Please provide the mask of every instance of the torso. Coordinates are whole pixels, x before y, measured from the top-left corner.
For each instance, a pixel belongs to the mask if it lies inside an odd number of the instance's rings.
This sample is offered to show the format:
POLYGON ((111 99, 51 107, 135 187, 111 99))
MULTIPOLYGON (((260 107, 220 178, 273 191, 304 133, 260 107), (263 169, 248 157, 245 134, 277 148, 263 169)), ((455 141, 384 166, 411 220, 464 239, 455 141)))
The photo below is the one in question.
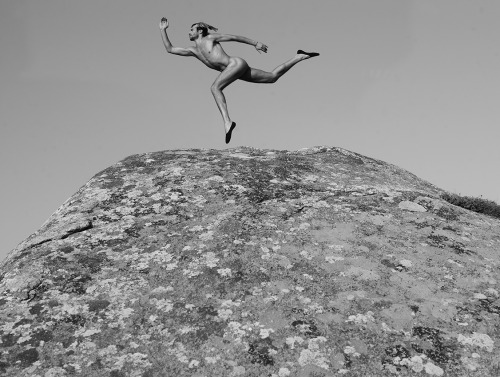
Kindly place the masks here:
POLYGON ((216 70, 221 71, 225 69, 229 63, 230 58, 225 52, 220 44, 209 37, 204 37, 202 41, 193 48, 193 52, 197 58, 210 68, 216 70))

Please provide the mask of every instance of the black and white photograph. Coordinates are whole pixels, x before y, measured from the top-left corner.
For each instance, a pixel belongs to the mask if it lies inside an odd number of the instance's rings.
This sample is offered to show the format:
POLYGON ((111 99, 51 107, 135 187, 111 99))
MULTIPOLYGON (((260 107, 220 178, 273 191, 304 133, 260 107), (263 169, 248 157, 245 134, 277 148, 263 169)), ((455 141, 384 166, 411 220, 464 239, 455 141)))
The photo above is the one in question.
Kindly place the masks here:
POLYGON ((405 376, 500 377, 500 3, 496 0, 105 0, 0 0, 0 375, 32 377, 350 377, 405 376))

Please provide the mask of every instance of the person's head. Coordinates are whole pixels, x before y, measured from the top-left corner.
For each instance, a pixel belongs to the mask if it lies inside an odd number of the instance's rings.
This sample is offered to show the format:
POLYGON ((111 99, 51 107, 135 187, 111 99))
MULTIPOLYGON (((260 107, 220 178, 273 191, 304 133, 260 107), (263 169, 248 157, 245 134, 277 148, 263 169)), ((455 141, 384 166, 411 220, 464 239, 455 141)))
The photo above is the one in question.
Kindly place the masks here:
POLYGON ((209 30, 217 31, 218 29, 214 27, 203 22, 197 22, 192 25, 189 34, 190 41, 195 39, 201 34, 202 38, 203 37, 209 34, 209 30))

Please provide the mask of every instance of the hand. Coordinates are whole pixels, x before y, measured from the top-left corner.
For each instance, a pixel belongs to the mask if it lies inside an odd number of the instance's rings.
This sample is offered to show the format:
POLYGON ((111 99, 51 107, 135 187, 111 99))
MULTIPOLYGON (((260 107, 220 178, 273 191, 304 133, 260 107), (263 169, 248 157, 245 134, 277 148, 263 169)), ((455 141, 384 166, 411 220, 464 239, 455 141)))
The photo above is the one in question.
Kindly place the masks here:
POLYGON ((169 27, 169 23, 167 19, 164 17, 163 17, 160 22, 160 25, 159 23, 160 30, 164 30, 168 28, 169 27))
POLYGON ((260 51, 262 51, 266 53, 267 53, 267 51, 268 47, 262 43, 261 42, 257 42, 256 46, 255 47, 260 54, 260 51))

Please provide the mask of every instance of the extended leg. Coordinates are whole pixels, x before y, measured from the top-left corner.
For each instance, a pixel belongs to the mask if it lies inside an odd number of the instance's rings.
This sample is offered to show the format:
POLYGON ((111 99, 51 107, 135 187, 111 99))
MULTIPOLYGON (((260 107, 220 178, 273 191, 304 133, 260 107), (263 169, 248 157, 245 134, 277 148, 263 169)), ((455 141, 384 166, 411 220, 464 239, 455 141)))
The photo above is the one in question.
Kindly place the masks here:
POLYGON ((312 57, 309 53, 304 53, 303 51, 299 50, 295 56, 289 60, 275 68, 272 72, 268 72, 258 69, 254 68, 250 68, 241 78, 242 80, 255 83, 274 83, 289 70, 300 61, 308 59, 312 57))

